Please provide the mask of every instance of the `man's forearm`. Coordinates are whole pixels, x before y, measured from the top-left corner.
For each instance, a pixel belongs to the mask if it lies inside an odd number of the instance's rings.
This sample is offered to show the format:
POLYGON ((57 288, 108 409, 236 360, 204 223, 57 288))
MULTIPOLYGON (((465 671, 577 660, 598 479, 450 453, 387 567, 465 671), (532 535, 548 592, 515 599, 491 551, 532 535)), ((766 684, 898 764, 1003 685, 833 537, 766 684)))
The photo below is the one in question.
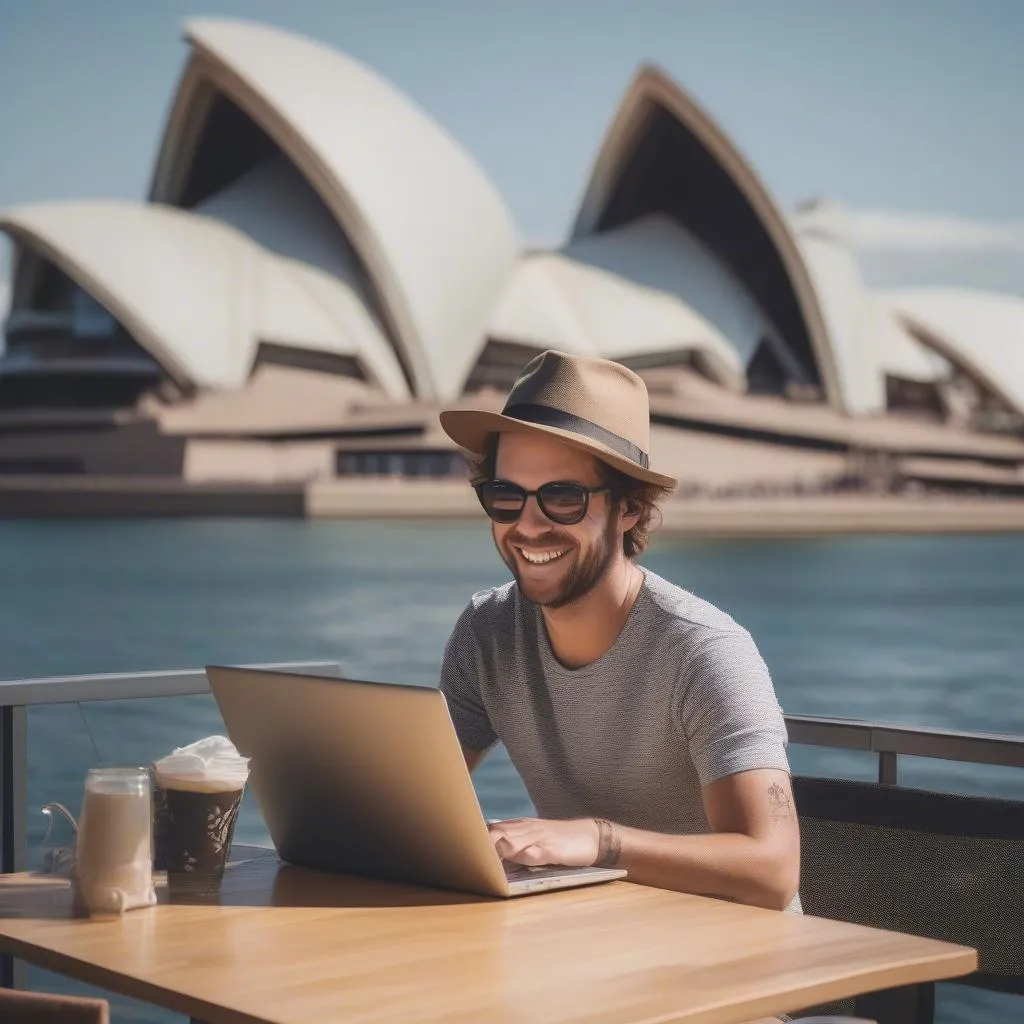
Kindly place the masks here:
POLYGON ((612 864, 625 868, 631 881, 662 888, 731 899, 747 904, 782 910, 787 906, 797 891, 799 868, 768 842, 738 833, 714 833, 698 835, 668 835, 599 821, 601 848, 597 863, 612 864))

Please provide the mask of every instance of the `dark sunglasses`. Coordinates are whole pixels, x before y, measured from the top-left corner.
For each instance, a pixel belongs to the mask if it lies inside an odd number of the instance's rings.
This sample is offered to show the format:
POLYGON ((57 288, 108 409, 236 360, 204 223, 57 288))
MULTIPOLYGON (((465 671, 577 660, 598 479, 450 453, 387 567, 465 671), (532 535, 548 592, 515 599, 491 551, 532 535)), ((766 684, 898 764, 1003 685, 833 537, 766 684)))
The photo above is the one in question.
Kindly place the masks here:
POLYGON ((546 483, 535 490, 528 490, 516 484, 502 480, 491 480, 475 485, 476 492, 482 506, 491 519, 502 524, 510 524, 518 520, 530 496, 535 496, 542 512, 552 521, 561 525, 573 525, 579 523, 586 515, 591 494, 609 491, 608 487, 589 488, 577 483, 559 481, 546 483))

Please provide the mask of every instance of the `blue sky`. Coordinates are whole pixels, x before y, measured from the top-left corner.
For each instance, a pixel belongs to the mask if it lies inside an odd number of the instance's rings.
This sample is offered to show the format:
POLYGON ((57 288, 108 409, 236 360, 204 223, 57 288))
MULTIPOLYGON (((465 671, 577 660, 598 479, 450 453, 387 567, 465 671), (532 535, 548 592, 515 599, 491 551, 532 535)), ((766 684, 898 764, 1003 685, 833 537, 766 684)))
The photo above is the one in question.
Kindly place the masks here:
POLYGON ((1024 59, 1024 2, 1013 0, 626 0, 359 0, 83 0, 0 0, 0 206, 48 198, 143 195, 169 101, 187 54, 179 28, 188 15, 242 16, 286 27, 343 49, 377 68, 447 127, 477 159, 509 202, 526 241, 553 242, 564 236, 603 132, 638 62, 656 61, 707 107, 754 163, 779 201, 787 207, 808 196, 828 195, 856 208, 956 216, 993 222, 1024 221, 1024 59))

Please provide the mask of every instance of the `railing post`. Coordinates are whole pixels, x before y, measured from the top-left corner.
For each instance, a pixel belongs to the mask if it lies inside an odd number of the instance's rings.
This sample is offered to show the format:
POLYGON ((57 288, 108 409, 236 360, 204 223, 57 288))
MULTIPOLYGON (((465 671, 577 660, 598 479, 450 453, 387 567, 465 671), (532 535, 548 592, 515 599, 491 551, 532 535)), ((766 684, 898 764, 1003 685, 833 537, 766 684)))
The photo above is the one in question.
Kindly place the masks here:
POLYGON ((26 774, 27 769, 26 710, 23 706, 0 706, 0 869, 5 873, 24 870, 27 858, 27 797, 26 774))
MULTIPOLYGON (((27 746, 26 709, 22 706, 2 706, 0 710, 0 868, 4 873, 23 870, 27 864, 27 746)), ((24 965, 10 956, 4 954, 0 959, 0 986, 8 988, 24 987, 25 981, 24 965)))
POLYGON ((894 786, 898 785, 898 756, 896 752, 892 751, 881 751, 879 754, 879 763, 878 780, 880 784, 885 785, 894 786))

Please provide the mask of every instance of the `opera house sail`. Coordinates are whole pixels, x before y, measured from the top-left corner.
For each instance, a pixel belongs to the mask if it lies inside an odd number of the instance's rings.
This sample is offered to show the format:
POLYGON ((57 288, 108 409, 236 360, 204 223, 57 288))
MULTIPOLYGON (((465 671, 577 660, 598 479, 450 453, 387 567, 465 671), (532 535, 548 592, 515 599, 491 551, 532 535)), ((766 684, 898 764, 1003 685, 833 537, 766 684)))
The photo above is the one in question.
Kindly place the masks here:
POLYGON ((518 248, 513 221, 498 193, 458 144, 414 104, 364 65, 322 45, 258 25, 202 20, 189 23, 186 34, 194 49, 174 102, 156 165, 150 198, 187 209, 206 209, 237 224, 271 250, 342 280, 374 317, 399 362, 410 391, 420 397, 449 399, 459 392, 476 341, 516 259, 518 248))
MULTIPOLYGON (((550 348, 601 355, 631 365, 649 382, 658 452, 684 482, 680 493, 708 496, 906 488, 1024 494, 1024 299, 941 288, 873 290, 865 285, 846 210, 820 201, 784 213, 742 151, 694 99, 657 68, 641 66, 600 142, 567 237, 554 249, 525 249, 504 199, 469 153, 426 111, 363 63, 313 40, 253 22, 203 18, 184 26, 188 55, 167 112, 145 200, 42 201, 0 211, 0 229, 14 246, 0 372, 0 503, 23 491, 21 508, 41 508, 74 491, 89 508, 286 510, 362 507, 343 490, 354 479, 427 478, 456 485, 465 465, 436 424, 438 408, 467 396, 496 403, 534 353, 550 348), (102 488, 134 499, 92 503, 102 488)), ((438 509, 465 509, 456 499, 438 498, 438 509)))
POLYGON ((0 408, 103 408, 134 404, 141 394, 159 383, 161 368, 118 319, 62 268, 63 258, 48 259, 41 250, 24 247, 19 254, 12 289, 15 298, 6 320, 5 342, 0 381, 0 408))

